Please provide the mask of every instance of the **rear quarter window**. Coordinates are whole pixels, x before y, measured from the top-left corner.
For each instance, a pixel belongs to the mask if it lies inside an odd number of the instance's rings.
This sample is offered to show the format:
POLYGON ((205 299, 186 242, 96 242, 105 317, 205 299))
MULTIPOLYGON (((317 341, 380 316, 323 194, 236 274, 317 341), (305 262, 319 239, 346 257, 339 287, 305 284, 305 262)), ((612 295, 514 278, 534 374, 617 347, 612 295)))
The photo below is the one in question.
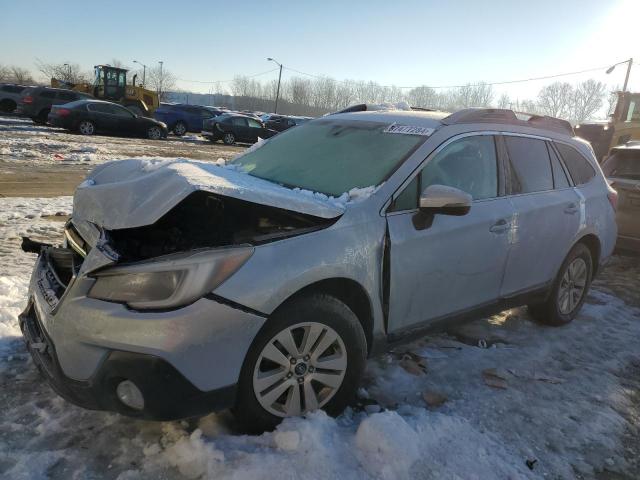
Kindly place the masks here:
POLYGON ((588 183, 597 173, 589 161, 576 149, 568 145, 560 143, 555 143, 556 146, 564 162, 575 185, 580 185, 588 183))
POLYGON ((56 97, 56 93, 55 91, 51 91, 45 90, 41 92, 39 96, 43 98, 48 98, 52 99, 56 97))

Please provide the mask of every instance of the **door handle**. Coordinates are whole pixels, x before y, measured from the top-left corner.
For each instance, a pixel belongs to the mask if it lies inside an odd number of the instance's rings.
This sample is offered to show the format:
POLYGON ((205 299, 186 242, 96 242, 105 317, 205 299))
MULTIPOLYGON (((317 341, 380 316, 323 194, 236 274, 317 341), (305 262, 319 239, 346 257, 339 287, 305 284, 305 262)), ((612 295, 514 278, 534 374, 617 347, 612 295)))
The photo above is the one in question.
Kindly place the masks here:
POLYGON ((509 227, 509 226, 508 222, 504 219, 500 219, 492 226, 491 226, 489 230, 494 233, 504 233, 509 227))
POLYGON ((564 210, 564 212, 567 214, 574 214, 578 212, 578 206, 574 203, 570 203, 564 210))

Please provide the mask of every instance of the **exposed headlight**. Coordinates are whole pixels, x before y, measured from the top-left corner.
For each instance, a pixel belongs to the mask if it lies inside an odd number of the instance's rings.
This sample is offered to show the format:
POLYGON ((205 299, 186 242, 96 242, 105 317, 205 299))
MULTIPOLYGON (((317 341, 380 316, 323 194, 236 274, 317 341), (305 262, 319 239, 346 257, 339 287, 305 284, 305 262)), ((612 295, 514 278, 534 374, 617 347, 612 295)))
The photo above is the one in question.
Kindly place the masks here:
POLYGON ((189 304, 215 289, 240 268, 254 252, 253 247, 234 247, 188 253, 174 254, 147 261, 109 268, 94 274, 96 281, 88 293, 89 297, 102 300, 124 303, 135 309, 150 309, 173 308, 189 304))

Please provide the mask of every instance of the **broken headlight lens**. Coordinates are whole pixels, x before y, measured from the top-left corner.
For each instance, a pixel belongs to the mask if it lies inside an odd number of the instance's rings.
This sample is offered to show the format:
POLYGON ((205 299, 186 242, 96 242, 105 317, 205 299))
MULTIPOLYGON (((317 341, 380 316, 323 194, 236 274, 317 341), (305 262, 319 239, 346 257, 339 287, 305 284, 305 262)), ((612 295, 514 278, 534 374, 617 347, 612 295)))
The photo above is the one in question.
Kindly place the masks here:
POLYGON ((123 303, 137 309, 152 309, 173 308, 189 304, 216 288, 240 268, 253 253, 253 247, 235 247, 184 254, 175 254, 157 258, 153 260, 108 268, 93 275, 96 279, 88 294, 90 298, 123 303))

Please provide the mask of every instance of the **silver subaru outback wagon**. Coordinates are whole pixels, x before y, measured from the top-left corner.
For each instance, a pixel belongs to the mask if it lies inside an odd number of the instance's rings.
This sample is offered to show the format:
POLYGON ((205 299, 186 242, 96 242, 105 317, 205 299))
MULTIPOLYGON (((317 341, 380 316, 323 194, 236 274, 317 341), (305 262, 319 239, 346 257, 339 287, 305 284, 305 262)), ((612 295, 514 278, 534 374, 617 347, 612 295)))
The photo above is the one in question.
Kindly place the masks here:
POLYGON ((160 162, 127 159, 98 166, 77 189, 63 246, 44 245, 25 239, 22 247, 39 254, 32 276, 28 305, 19 319, 29 351, 55 391, 76 405, 150 419, 182 418, 231 407, 247 430, 271 429, 280 419, 320 408, 337 415, 353 398, 367 358, 397 343, 446 324, 524 304, 538 321, 557 326, 570 322, 581 308, 593 277, 613 251, 616 235, 614 216, 616 193, 607 184, 588 144, 574 137, 569 123, 547 117, 519 116, 508 110, 464 110, 453 114, 411 111, 365 111, 333 114, 307 123, 259 144, 227 164, 176 160, 160 162))

